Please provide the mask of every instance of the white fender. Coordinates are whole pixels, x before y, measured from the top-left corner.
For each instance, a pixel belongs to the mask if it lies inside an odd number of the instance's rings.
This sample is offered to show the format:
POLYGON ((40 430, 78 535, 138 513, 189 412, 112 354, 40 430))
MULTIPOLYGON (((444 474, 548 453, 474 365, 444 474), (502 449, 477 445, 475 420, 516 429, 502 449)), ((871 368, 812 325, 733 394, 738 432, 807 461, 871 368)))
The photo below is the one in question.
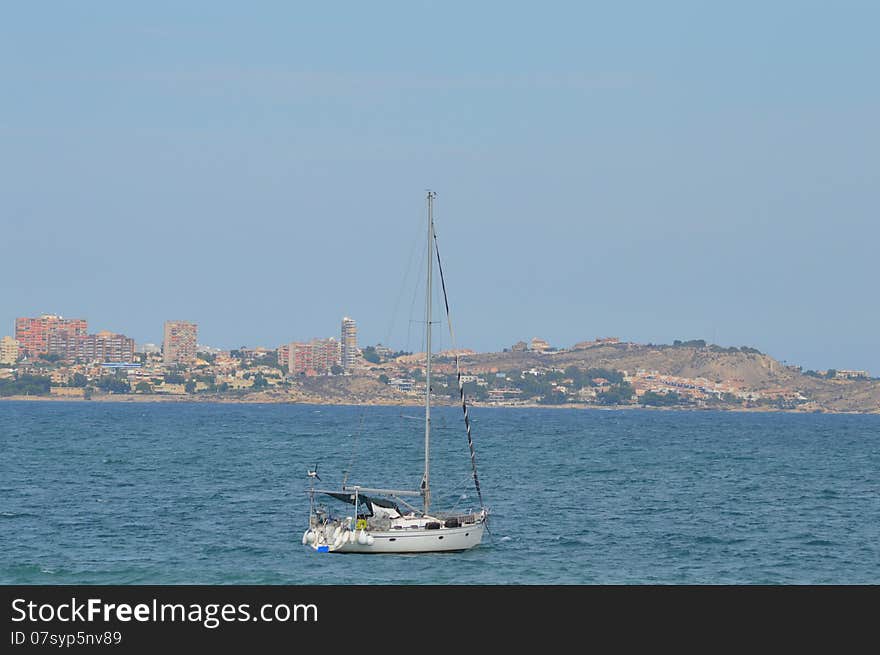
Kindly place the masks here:
POLYGON ((365 531, 364 530, 360 530, 357 537, 357 540, 360 545, 366 545, 367 543, 367 536, 365 531))
POLYGON ((373 536, 371 534, 367 534, 367 545, 373 546, 375 540, 373 536))

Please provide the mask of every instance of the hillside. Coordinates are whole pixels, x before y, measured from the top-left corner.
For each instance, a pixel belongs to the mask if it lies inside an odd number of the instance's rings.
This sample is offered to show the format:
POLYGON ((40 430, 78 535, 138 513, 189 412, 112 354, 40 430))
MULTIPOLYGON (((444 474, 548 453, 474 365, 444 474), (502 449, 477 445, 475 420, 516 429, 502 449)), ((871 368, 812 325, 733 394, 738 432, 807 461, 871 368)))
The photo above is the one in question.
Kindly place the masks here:
POLYGON ((622 343, 542 354, 531 352, 507 352, 470 355, 460 360, 464 371, 480 374, 535 369, 578 367, 582 369, 601 368, 625 371, 632 374, 639 370, 655 371, 660 374, 685 378, 704 378, 712 382, 729 383, 758 392, 788 390, 801 393, 807 400, 800 409, 810 411, 880 412, 880 380, 827 380, 805 375, 798 368, 786 366, 770 356, 756 351, 728 350, 710 346, 700 347, 622 343))
MULTIPOLYGON (((752 349, 723 349, 716 346, 654 345, 624 343, 597 346, 583 349, 541 353, 530 352, 468 353, 461 356, 462 372, 492 381, 497 373, 519 376, 524 371, 546 372, 574 367, 582 370, 601 369, 626 372, 629 376, 651 374, 689 380, 703 380, 737 390, 747 397, 752 391, 758 399, 753 401, 732 397, 684 404, 722 409, 753 408, 777 408, 816 412, 880 412, 880 380, 828 380, 805 375, 797 368, 784 365, 772 357, 752 349)), ((296 379, 286 392, 268 392, 266 397, 284 398, 289 401, 362 404, 421 404, 422 393, 403 393, 380 381, 378 376, 384 373, 389 377, 414 375, 425 357, 416 354, 363 369, 361 374, 350 376, 322 376, 296 379)), ((454 403, 456 394, 438 380, 435 395, 437 404, 454 403)), ((440 377, 453 371, 454 358, 436 356, 435 372, 440 377)), ((524 395, 517 404, 540 402, 541 398, 524 395)), ((486 398, 474 397, 472 389, 470 398, 477 403, 486 402, 486 398)), ((579 402, 573 395, 561 404, 579 402)), ((510 377, 499 386, 510 386, 510 377)))
POLYGON ((462 358, 462 368, 475 372, 522 370, 552 366, 562 368, 573 366, 584 368, 606 368, 634 372, 639 369, 655 370, 663 374, 692 378, 702 377, 716 381, 735 381, 753 388, 772 386, 803 376, 785 367, 770 356, 758 353, 728 352, 716 352, 706 348, 643 345, 635 344, 616 344, 585 349, 543 354, 527 352, 510 352, 481 354, 462 358))
MULTIPOLYGON (((832 371, 825 377, 803 374, 799 368, 786 365, 752 348, 723 348, 696 341, 666 345, 619 343, 596 340, 568 350, 540 352, 525 350, 489 353, 459 352, 466 391, 473 404, 569 406, 646 406, 721 409, 779 409, 810 412, 880 412, 880 379, 841 379, 832 371)), ((0 397, 130 401, 295 402, 325 404, 422 404, 424 396, 424 352, 373 363, 363 359, 351 375, 291 375, 262 361, 230 360, 238 367, 234 376, 227 370, 212 374, 204 364, 187 385, 167 380, 168 374, 161 363, 153 364, 148 382, 128 383, 118 375, 93 377, 88 387, 54 382, 47 374, 63 378, 71 373, 56 363, 52 369, 24 364, 22 370, 0 379, 0 397)), ((453 356, 440 352, 434 357, 434 403, 453 404, 459 403, 453 356)), ((850 377, 865 373, 846 372, 850 377)))

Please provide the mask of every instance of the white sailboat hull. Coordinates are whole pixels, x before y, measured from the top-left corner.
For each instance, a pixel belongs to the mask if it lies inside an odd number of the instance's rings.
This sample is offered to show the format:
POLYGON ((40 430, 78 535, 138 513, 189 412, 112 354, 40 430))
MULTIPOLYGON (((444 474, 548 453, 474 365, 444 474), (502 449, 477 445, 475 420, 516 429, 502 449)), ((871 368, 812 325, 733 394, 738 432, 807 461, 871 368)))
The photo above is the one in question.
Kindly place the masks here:
POLYGON ((486 525, 482 522, 456 527, 427 530, 422 528, 381 531, 373 531, 369 533, 373 538, 373 544, 362 544, 357 541, 347 541, 339 546, 316 543, 311 546, 318 551, 338 553, 359 553, 370 554, 444 552, 461 551, 470 549, 480 545, 486 525))

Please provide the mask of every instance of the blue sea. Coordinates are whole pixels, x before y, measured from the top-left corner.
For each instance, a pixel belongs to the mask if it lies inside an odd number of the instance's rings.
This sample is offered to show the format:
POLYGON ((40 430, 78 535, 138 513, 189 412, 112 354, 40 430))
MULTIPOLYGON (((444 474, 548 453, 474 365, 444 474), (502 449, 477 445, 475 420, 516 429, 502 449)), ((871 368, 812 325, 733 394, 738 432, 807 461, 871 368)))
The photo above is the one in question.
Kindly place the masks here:
MULTIPOLYGON (((423 464, 423 426, 418 408, 166 403, 4 402, 0 404, 0 584, 627 584, 880 583, 880 416, 658 411, 474 408, 471 413, 484 499, 491 508, 490 530, 481 547, 464 553, 383 556, 318 554, 300 544, 308 517, 307 470, 318 464, 323 486, 333 487, 350 467, 350 483, 417 489, 423 464)), ((435 407, 431 472, 436 504, 464 510, 477 507, 460 409, 435 407)))

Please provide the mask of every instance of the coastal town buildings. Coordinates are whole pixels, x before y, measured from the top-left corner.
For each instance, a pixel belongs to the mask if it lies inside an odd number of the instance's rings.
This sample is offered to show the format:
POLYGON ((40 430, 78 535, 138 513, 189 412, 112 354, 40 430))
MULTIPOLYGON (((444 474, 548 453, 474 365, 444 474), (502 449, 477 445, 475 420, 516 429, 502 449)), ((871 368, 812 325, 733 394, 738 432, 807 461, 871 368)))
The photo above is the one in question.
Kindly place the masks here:
MULTIPOLYGON (((252 348, 241 348, 237 350, 238 354, 245 359, 258 362, 265 362, 268 357, 272 354, 273 350, 260 346, 252 348)), ((277 349, 275 351, 277 354, 277 349)))
POLYGON ((186 365, 191 364, 196 360, 197 342, 197 334, 198 328, 196 323, 184 321, 173 320, 165 322, 164 327, 163 352, 163 360, 166 365, 186 365))
POLYGON ((412 393, 415 388, 415 381, 410 378, 391 378, 388 382, 389 386, 390 386, 398 391, 405 393, 412 393))
POLYGON ((129 363, 133 361, 134 349, 134 340, 124 335, 106 331, 102 331, 96 334, 74 335, 64 332, 58 332, 49 336, 48 354, 57 356, 64 361, 101 362, 122 362, 129 363))
MULTIPOLYGON (((50 344, 75 343, 77 338, 87 336, 87 321, 83 319, 66 319, 58 315, 45 314, 38 317, 27 317, 17 318, 15 322, 15 338, 24 354, 29 357, 35 357, 42 354, 50 354, 50 344)), ((55 344, 56 349, 61 347, 55 344)))
POLYGON ((514 388, 503 387, 499 388, 493 389, 488 392, 488 398, 490 402, 507 402, 518 399, 522 396, 522 390, 514 388))
MULTIPOLYGON (((197 324, 184 321, 167 321, 162 350, 149 343, 136 348, 132 338, 107 330, 88 335, 86 320, 47 315, 15 319, 16 332, 34 355, 14 336, 0 338, 0 396, 49 395, 70 398, 92 398, 113 394, 155 394, 218 398, 261 397, 282 401, 408 402, 425 392, 425 353, 402 353, 381 344, 358 350, 356 322, 347 316, 342 321, 340 337, 283 344, 277 348, 246 347, 224 350, 197 345, 197 324), (338 376, 345 372, 344 379, 304 379, 300 376, 338 376)), ((436 379, 431 391, 441 403, 458 401, 460 380, 472 402, 496 405, 643 406, 647 407, 776 409, 800 411, 838 411, 855 405, 861 411, 880 411, 880 387, 867 371, 842 369, 802 372, 799 367, 782 366, 770 357, 748 348, 710 349, 701 342, 678 342, 669 347, 620 342, 617 337, 598 338, 559 348, 538 337, 498 353, 477 353, 468 349, 435 351, 432 368, 436 379), (852 401, 841 392, 855 390, 852 401), (694 360, 690 349, 701 356, 694 360)))
POLYGON ((289 344, 289 360, 288 369, 291 374, 318 375, 324 375, 330 372, 332 367, 340 364, 341 354, 341 343, 332 337, 328 339, 314 339, 307 343, 295 342, 289 344))
POLYGON ((290 344, 283 344, 276 349, 276 354, 277 362, 286 369, 289 369, 290 355, 290 344))
POLYGON ((75 358, 87 361, 131 363, 134 358, 134 340, 124 335, 102 330, 96 334, 87 335, 77 343, 75 358))
POLYGON ((14 338, 10 336, 4 336, 0 341, 0 364, 14 364, 18 361, 20 348, 19 347, 19 342, 14 338))
POLYGON ((134 351, 134 341, 127 336, 107 331, 102 331, 95 334, 87 334, 87 323, 85 319, 65 319, 59 316, 47 314, 36 318, 16 318, 16 340, 24 354, 31 358, 43 355, 53 356, 64 361, 101 362, 132 362, 134 351))
POLYGON ((353 369, 358 355, 357 340, 357 329, 356 322, 352 319, 348 317, 343 317, 341 327, 341 365, 344 371, 349 372, 353 369))
POLYGON ((865 379, 871 378, 867 370, 845 370, 841 369, 836 371, 834 377, 836 379, 848 380, 865 379))
POLYGON ((87 336, 84 334, 75 334, 62 330, 57 331, 52 331, 47 338, 47 344, 45 352, 40 354, 56 356, 63 360, 73 360, 76 356, 77 344, 87 336))
POLYGON ((550 344, 545 340, 534 336, 530 343, 529 349, 534 352, 539 353, 543 353, 551 349, 550 344))
POLYGON ((647 371, 639 369, 635 374, 626 378, 635 391, 637 398, 641 398, 647 391, 662 395, 674 394, 683 399, 694 401, 700 401, 712 398, 721 399, 726 398, 744 401, 754 401, 764 399, 803 399, 796 390, 790 389, 775 388, 758 391, 746 388, 739 382, 731 380, 721 381, 711 381, 703 377, 691 378, 661 374, 657 371, 647 371))

